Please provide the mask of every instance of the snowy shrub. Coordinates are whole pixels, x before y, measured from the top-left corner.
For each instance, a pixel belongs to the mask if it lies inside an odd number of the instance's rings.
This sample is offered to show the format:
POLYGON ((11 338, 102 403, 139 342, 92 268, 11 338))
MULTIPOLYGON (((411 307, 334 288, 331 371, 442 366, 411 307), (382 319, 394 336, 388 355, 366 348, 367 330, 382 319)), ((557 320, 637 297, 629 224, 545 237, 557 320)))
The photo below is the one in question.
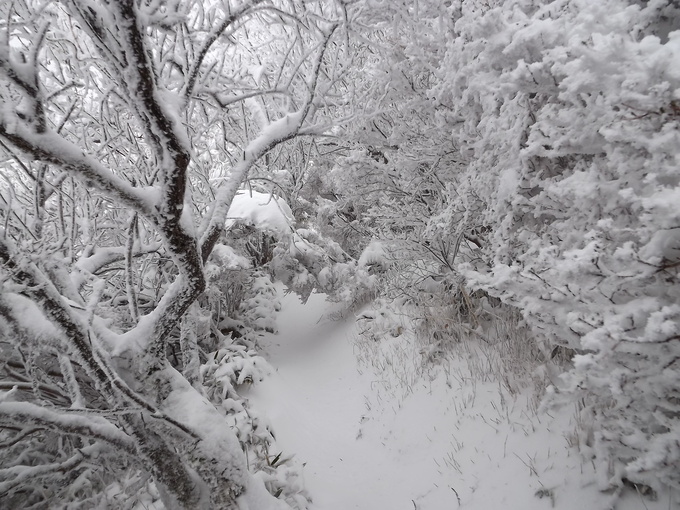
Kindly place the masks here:
POLYGON ((257 331, 261 330, 273 333, 277 331, 275 314, 280 310, 280 303, 278 299, 276 290, 273 285, 270 276, 261 272, 256 272, 252 277, 246 293, 242 302, 239 316, 245 323, 249 327, 257 331))
POLYGON ((356 320, 360 325, 359 333, 371 342, 379 342, 383 339, 391 337, 396 338, 403 334, 411 325, 407 315, 398 305, 403 303, 390 302, 384 299, 378 299, 371 304, 371 306, 364 310, 358 315, 356 320))
POLYGON ((623 479, 653 485, 658 481, 678 486, 680 416, 677 398, 680 390, 680 320, 678 298, 680 176, 678 172, 680 76, 680 33, 660 30, 667 25, 678 27, 679 9, 665 2, 649 2, 642 6, 611 0, 603 2, 571 1, 538 2, 521 1, 510 4, 457 3, 458 17, 442 71, 448 73, 439 90, 466 122, 453 134, 470 153, 464 193, 487 206, 482 222, 493 227, 485 254, 492 266, 487 272, 469 264, 461 267, 471 287, 482 289, 521 310, 534 331, 554 344, 577 350, 574 366, 556 392, 585 398, 596 419, 596 459, 610 478, 605 484, 621 485, 623 479))
POLYGON ((338 303, 347 310, 354 309, 372 297, 377 280, 347 254, 336 242, 319 234, 316 230, 309 228, 295 230, 294 234, 274 250, 274 257, 271 264, 272 273, 305 301, 313 291, 325 293, 330 300, 338 303))
POLYGON ((226 416, 225 425, 231 428, 236 434, 246 457, 249 470, 262 481, 269 492, 275 497, 287 502, 292 509, 305 510, 310 502, 310 497, 304 487, 300 467, 281 453, 276 454, 271 451, 275 444, 274 434, 268 422, 249 406, 247 398, 243 397, 243 387, 261 382, 272 370, 269 364, 254 350, 241 344, 250 342, 245 338, 227 345, 211 354, 206 363, 200 367, 200 384, 208 399, 226 416))
POLYGON ((244 257, 236 253, 232 247, 217 243, 205 268, 206 277, 209 283, 205 295, 212 313, 214 321, 219 324, 224 318, 234 318, 241 306, 250 279, 249 270, 252 264, 244 257))

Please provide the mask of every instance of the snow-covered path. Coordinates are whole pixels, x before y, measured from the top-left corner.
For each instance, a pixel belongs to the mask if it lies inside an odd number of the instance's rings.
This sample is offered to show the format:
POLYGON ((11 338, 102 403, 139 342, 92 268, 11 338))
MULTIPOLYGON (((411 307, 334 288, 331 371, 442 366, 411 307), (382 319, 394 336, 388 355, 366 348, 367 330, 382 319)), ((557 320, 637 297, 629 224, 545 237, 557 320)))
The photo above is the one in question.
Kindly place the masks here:
POLYGON ((378 508, 413 509, 413 504, 404 492, 409 492, 401 476, 394 477, 395 470, 388 467, 396 461, 386 447, 360 440, 362 424, 366 419, 367 408, 364 396, 371 383, 367 375, 358 373, 351 337, 352 328, 342 323, 327 325, 314 325, 323 310, 324 302, 320 296, 313 296, 304 307, 293 299, 284 300, 285 310, 279 323, 280 335, 271 338, 282 345, 264 345, 265 353, 278 372, 252 390, 251 397, 265 410, 274 428, 278 443, 288 452, 295 452, 299 461, 305 463, 304 473, 307 486, 314 498, 315 508, 325 510, 373 509, 378 508), (386 506, 373 506, 376 499, 386 506))
MULTIPOLYGON (((554 416, 536 413, 528 394, 509 398, 496 381, 474 381, 465 375, 465 360, 451 361, 445 368, 439 367, 432 376, 409 378, 407 363, 416 358, 395 340, 386 340, 387 350, 376 349, 367 363, 367 351, 357 352, 354 321, 317 323, 327 307, 322 296, 312 295, 305 306, 292 294, 282 298, 282 310, 278 320, 279 334, 264 339, 261 352, 277 371, 246 394, 253 404, 268 417, 284 456, 294 454, 303 469, 306 487, 313 499, 312 510, 485 510, 495 508, 530 510, 591 510, 611 508, 612 494, 599 493, 590 464, 584 464, 568 442, 573 416, 569 410, 554 416), (371 370, 371 363, 384 364, 385 370, 371 370)), ((645 501, 634 494, 617 503, 616 510, 657 510, 677 507, 666 497, 657 502, 645 501)))

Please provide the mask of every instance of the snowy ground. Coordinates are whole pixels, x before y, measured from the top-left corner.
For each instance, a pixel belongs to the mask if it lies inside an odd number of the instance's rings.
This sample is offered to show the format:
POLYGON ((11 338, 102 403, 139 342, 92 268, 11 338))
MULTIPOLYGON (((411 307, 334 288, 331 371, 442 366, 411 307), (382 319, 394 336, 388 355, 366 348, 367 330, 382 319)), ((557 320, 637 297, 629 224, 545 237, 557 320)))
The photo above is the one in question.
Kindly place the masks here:
POLYGON ((584 464, 572 445, 575 414, 570 408, 548 414, 537 412, 537 401, 529 391, 512 396, 496 379, 476 380, 470 377, 471 350, 461 349, 460 355, 423 369, 417 346, 403 337, 386 339, 373 345, 358 341, 356 321, 318 322, 327 308, 322 296, 313 295, 305 306, 293 294, 283 298, 278 333, 264 340, 261 352, 277 371, 249 391, 247 396, 255 407, 268 416, 277 438, 278 446, 304 464, 303 473, 316 510, 438 510, 537 509, 582 510, 614 508, 623 510, 680 508, 678 499, 662 493, 656 502, 645 499, 631 490, 612 507, 613 495, 599 492, 591 465, 584 464))

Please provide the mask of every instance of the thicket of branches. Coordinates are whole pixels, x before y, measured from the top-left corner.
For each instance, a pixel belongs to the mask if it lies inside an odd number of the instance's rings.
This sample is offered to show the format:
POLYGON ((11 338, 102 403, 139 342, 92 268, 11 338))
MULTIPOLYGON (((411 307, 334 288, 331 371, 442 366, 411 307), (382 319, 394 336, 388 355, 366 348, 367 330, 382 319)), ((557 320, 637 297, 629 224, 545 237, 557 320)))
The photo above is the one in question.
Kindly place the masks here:
MULTIPOLYGON (((247 299, 254 280, 243 272, 250 266, 224 246, 211 255, 223 241, 228 209, 243 180, 275 149, 293 154, 299 148, 292 140, 324 133, 337 121, 346 55, 347 16, 342 3, 248 0, 242 2, 80 1, 27 1, 5 2, 0 8, 0 148, 2 152, 0 197, 0 335, 2 400, 0 407, 2 462, 0 485, 1 506, 96 505, 104 501, 133 505, 138 494, 155 490, 167 508, 234 508, 238 497, 260 498, 259 508, 279 502, 259 496, 262 480, 249 475, 242 447, 221 411, 205 399, 223 392, 205 389, 205 354, 228 344, 229 323, 241 299, 247 299)), ((234 384, 247 380, 244 361, 233 374, 234 384)), ((216 403, 230 395, 226 388, 216 403)))

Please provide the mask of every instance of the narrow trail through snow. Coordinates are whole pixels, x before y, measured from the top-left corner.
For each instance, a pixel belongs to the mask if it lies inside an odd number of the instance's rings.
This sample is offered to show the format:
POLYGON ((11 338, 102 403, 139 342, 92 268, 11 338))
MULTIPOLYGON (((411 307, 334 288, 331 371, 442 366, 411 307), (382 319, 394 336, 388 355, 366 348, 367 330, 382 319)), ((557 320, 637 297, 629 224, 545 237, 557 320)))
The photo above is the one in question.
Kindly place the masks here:
POLYGON ((320 510, 375 509, 374 501, 381 500, 380 508, 413 509, 413 502, 402 493, 405 480, 402 473, 389 467, 398 461, 384 445, 368 443, 359 436, 367 410, 364 395, 370 390, 371 380, 358 372, 351 336, 353 328, 341 322, 336 324, 315 324, 324 310, 325 302, 321 296, 312 296, 305 306, 293 299, 286 299, 279 323, 279 335, 270 338, 270 342, 262 346, 265 355, 277 371, 262 384, 252 390, 250 395, 267 414, 274 427, 278 443, 288 452, 294 452, 299 462, 304 463, 305 482, 314 499, 314 508, 320 510))
POLYGON ((304 306, 295 295, 282 296, 282 310, 278 317, 279 334, 266 336, 260 344, 262 353, 276 371, 246 392, 253 405, 268 417, 284 457, 294 454, 303 471, 306 487, 313 499, 312 510, 483 510, 502 508, 509 510, 607 510, 659 510, 677 507, 667 496, 653 502, 631 493, 612 507, 612 495, 599 492, 590 463, 584 463, 568 440, 573 430, 573 410, 541 414, 536 410, 531 392, 510 396, 494 378, 482 381, 470 377, 464 350, 424 375, 406 379, 420 355, 408 349, 408 339, 387 338, 359 353, 355 341, 357 324, 350 318, 347 322, 319 322, 329 306, 322 295, 312 295, 304 306))

